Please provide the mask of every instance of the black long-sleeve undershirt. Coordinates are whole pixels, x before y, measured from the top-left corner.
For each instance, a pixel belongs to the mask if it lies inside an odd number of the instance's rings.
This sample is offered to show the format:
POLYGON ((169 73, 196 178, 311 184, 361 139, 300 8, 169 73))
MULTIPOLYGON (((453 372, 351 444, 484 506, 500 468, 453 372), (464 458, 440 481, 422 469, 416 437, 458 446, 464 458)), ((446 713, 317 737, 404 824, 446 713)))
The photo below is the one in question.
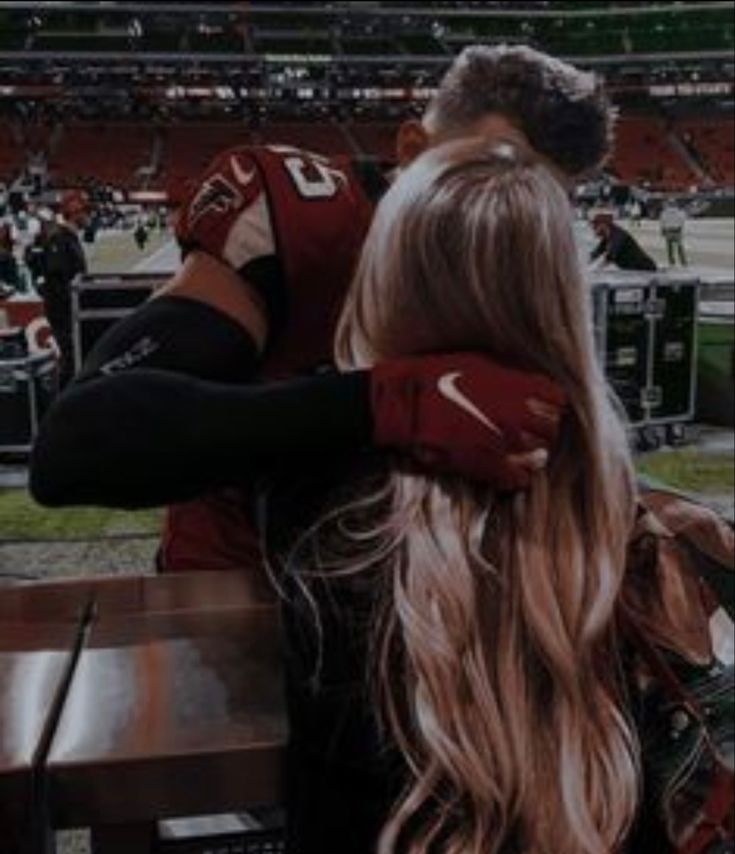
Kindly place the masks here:
POLYGON ((369 373, 365 372, 337 373, 261 386, 237 386, 201 380, 162 370, 136 369, 89 380, 72 387, 56 401, 42 425, 32 453, 30 490, 37 502, 49 506, 87 504, 136 509, 188 500, 208 490, 251 482, 257 473, 275 464, 295 463, 322 452, 330 457, 342 452, 352 452, 369 443, 372 431, 369 373))
POLYGON ((297 461, 301 455, 356 450, 369 440, 372 428, 368 373, 344 375, 334 374, 269 386, 254 385, 261 358, 248 331, 225 314, 197 300, 166 295, 148 303, 109 330, 96 344, 76 381, 56 401, 43 420, 31 458, 30 489, 38 502, 51 506, 94 504, 113 507, 146 507, 189 500, 208 490, 250 482, 257 471, 276 462, 297 461))

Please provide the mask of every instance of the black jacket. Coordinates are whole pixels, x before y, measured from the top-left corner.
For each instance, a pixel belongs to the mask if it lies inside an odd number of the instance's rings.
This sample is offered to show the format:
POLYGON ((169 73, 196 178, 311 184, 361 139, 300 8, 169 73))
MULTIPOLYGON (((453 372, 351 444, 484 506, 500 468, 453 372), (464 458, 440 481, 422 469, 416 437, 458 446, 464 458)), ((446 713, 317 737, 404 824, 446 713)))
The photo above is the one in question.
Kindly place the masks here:
POLYGON ((86 272, 87 267, 86 260, 82 246, 76 232, 64 225, 60 225, 44 240, 44 268, 45 278, 55 286, 68 286, 77 274, 86 272))
POLYGON ((629 233, 613 223, 609 236, 600 240, 597 246, 590 256, 592 262, 604 254, 606 261, 626 270, 657 271, 657 266, 653 259, 649 256, 629 233))

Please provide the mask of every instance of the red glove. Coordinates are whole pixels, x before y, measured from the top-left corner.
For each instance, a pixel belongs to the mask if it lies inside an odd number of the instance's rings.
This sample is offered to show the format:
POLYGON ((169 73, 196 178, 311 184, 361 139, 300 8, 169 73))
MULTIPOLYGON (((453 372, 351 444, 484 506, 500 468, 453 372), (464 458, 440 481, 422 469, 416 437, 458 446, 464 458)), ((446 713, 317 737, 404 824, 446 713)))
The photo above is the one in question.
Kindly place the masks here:
POLYGON ((405 453, 431 472, 460 475, 472 480, 488 482, 503 490, 528 488, 532 470, 545 466, 546 454, 556 439, 561 412, 566 402, 564 392, 548 378, 501 366, 485 356, 473 353, 406 358, 378 364, 371 372, 371 390, 376 445, 405 453))

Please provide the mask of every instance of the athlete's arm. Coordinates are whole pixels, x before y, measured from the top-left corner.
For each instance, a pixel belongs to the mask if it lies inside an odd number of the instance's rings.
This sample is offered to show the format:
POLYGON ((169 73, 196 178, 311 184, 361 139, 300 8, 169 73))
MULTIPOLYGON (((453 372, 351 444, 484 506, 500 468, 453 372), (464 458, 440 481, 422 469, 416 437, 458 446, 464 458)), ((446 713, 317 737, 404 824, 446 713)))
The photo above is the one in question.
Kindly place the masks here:
POLYGON ((596 261, 599 257, 600 258, 604 256, 607 248, 607 242, 603 237, 598 243, 594 250, 591 253, 589 258, 590 262, 596 261))
POLYGON ((401 359, 376 366, 372 371, 333 374, 262 386, 243 386, 214 383, 167 371, 138 369, 99 376, 71 387, 53 406, 41 426, 31 459, 31 491, 37 500, 45 505, 92 504, 126 507, 149 506, 186 500, 212 489, 251 481, 253 475, 293 461, 296 469, 303 459, 357 451, 369 444, 391 451, 423 470, 487 482, 504 489, 525 488, 530 482, 530 471, 543 465, 556 436, 564 395, 549 379, 503 367, 476 353, 401 359))
MULTIPOLYGON (((109 330, 94 346, 77 378, 46 415, 32 461, 33 490, 41 502, 50 504, 91 503, 119 506, 156 504, 162 494, 172 501, 190 497, 198 493, 202 480, 183 463, 175 471, 167 467, 172 456, 185 461, 192 448, 187 442, 187 425, 195 416, 200 400, 195 379, 215 381, 226 385, 247 383, 256 372, 268 330, 265 313, 254 289, 230 268, 203 252, 190 252, 181 269, 153 299, 109 330), (149 374, 155 371, 159 381, 150 383, 149 374)), ((218 482, 216 472, 210 479, 213 486, 218 482)), ((206 449, 199 457, 206 463, 206 449)))
POLYGON ((337 374, 264 386, 244 386, 214 383, 167 371, 139 369, 89 379, 68 389, 55 403, 42 424, 31 456, 30 489, 37 502, 49 506, 89 504, 117 507, 146 507, 186 501, 213 489, 252 482, 253 475, 283 462, 321 452, 329 460, 342 450, 356 450, 371 439, 369 373, 337 374))
POLYGON ((84 382, 93 377, 142 368, 168 370, 206 379, 234 382, 247 381, 254 373, 268 333, 266 313, 254 288, 223 263, 202 252, 193 252, 188 255, 181 269, 153 299, 109 330, 97 343, 87 358, 76 382, 84 382))

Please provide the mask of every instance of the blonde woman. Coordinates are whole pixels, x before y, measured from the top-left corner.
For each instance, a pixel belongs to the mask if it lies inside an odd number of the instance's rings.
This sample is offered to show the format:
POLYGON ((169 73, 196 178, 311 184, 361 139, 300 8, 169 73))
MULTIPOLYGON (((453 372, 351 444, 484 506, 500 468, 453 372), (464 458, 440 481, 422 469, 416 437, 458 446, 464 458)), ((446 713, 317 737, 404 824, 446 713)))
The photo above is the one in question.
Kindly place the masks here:
MULTIPOLYGON (((391 189, 378 210, 338 329, 337 352, 341 369, 401 375, 401 357, 469 348, 528 371, 544 372, 564 389, 569 403, 550 465, 537 471, 526 493, 503 493, 463 477, 434 477, 401 469, 349 464, 332 493, 324 484, 276 489, 269 537, 291 603, 292 739, 292 850, 392 854, 594 854, 670 852, 684 839, 709 852, 720 830, 697 836, 693 801, 664 829, 666 807, 645 790, 642 741, 651 735, 635 716, 647 688, 660 677, 655 650, 642 667, 633 649, 653 650, 662 625, 673 634, 663 640, 683 656, 691 650, 696 585, 686 620, 677 624, 660 604, 665 597, 650 560, 634 578, 626 575, 637 512, 631 461, 624 429, 595 359, 587 288, 578 267, 567 198, 544 166, 525 161, 509 145, 494 148, 480 140, 450 144, 424 155, 391 189), (282 521, 292 519, 296 535, 282 521)), ((721 700, 732 678, 722 669, 712 690, 711 654, 699 659, 707 674, 710 723, 726 732, 733 709, 721 700)), ((652 772, 650 785, 683 795, 675 760, 664 772, 652 772)), ((718 748, 726 798, 733 741, 726 735, 718 748)), ((668 724, 648 707, 656 731, 668 724)), ((699 754, 707 792, 708 757, 699 754)), ((731 554, 732 538, 718 530, 731 554)))
MULTIPOLYGON (((587 290, 580 274, 566 195, 543 164, 527 160, 510 144, 490 147, 481 139, 450 143, 423 154, 397 181, 379 206, 339 325, 336 352, 345 375, 248 390, 198 383, 157 372, 113 376, 82 386, 62 399, 54 422, 74 421, 75 399, 92 395, 113 420, 116 404, 131 418, 131 398, 115 403, 132 382, 145 383, 149 394, 135 396, 134 415, 165 421, 166 413, 188 412, 190 491, 224 483, 225 462, 243 478, 265 473, 269 486, 256 497, 265 552, 284 601, 292 736, 288 780, 288 854, 667 854, 697 835, 698 798, 686 801, 690 822, 667 827, 666 798, 681 791, 679 767, 647 773, 646 746, 661 723, 668 700, 651 700, 651 686, 669 680, 688 696, 661 650, 662 640, 688 665, 702 665, 721 698, 727 670, 714 677, 705 626, 673 619, 641 521, 626 435, 595 358, 587 290), (497 465, 499 436, 505 453, 537 445, 529 434, 543 435, 551 456, 526 467, 523 481, 507 482, 508 469, 497 465), (332 445, 328 462, 313 450, 309 414, 315 408, 332 445), (301 411, 296 455, 275 425, 301 411), (358 426, 366 407, 372 410, 372 439, 384 452, 355 451, 371 437, 358 426)), ((63 504, 62 493, 139 505, 152 494, 143 481, 105 483, 105 465, 95 465, 94 424, 73 441, 46 429, 35 452, 36 483, 42 482, 45 458, 62 459, 65 441, 83 443, 91 465, 80 488, 71 474, 47 500, 63 504)), ((700 748, 682 759, 707 774, 715 755, 726 776, 727 745, 715 745, 702 716, 700 748)), ((174 461, 164 457, 157 487, 159 501, 170 501, 182 484, 174 461)), ((727 713, 706 688, 709 723, 721 734, 727 713)))
MULTIPOLYGON (((446 145, 423 156, 392 188, 379 208, 338 330, 337 352, 342 369, 366 368, 401 356, 468 349, 482 350, 498 361, 549 375, 564 389, 570 402, 552 462, 524 495, 506 496, 459 478, 435 478, 395 470, 376 486, 373 474, 350 485, 355 498, 339 501, 284 553, 293 577, 321 618, 313 646, 323 649, 322 677, 340 669, 330 631, 341 610, 328 605, 340 591, 348 600, 371 579, 365 646, 375 692, 372 701, 400 769, 395 789, 385 796, 376 837, 354 851, 558 854, 608 854, 623 845, 632 825, 638 801, 639 748, 625 700, 625 684, 613 618, 624 575, 627 544, 635 519, 635 490, 624 428, 611 404, 594 354, 587 291, 577 264, 568 201, 544 166, 524 162, 510 145, 491 150, 477 141, 446 145)), ((313 751, 321 740, 296 728, 301 766, 326 766, 313 751)), ((304 681, 297 708, 309 706, 309 686, 304 681)), ((313 714, 302 715, 319 732, 313 714)))

